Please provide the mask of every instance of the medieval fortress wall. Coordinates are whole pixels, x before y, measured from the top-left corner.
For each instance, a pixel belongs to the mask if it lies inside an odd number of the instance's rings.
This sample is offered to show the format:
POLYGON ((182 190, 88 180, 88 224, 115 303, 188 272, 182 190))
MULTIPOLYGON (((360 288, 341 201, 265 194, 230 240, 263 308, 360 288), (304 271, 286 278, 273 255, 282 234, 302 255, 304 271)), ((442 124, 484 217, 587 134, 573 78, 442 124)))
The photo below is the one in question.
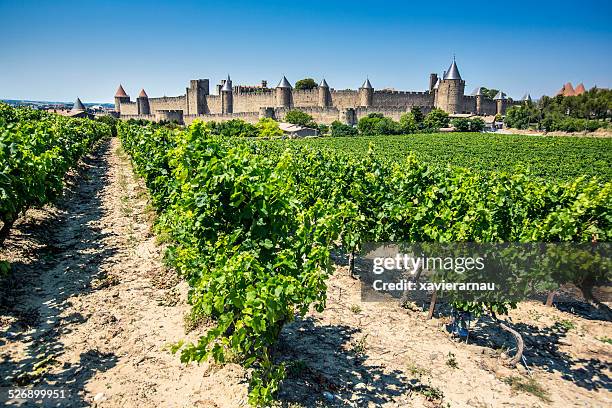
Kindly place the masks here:
POLYGON ((360 118, 372 113, 380 113, 396 120, 414 107, 419 107, 425 114, 434 108, 439 108, 451 114, 465 113, 483 115, 504 114, 507 107, 515 103, 500 92, 493 100, 484 96, 479 88, 471 95, 464 95, 465 82, 460 76, 455 60, 441 78, 431 73, 429 89, 424 91, 375 90, 367 79, 359 89, 338 90, 330 88, 324 79, 317 87, 307 90, 295 90, 284 76, 275 88, 269 88, 265 81, 256 86, 233 85, 229 76, 215 87, 216 94, 210 94, 208 79, 191 80, 184 95, 149 98, 145 91, 141 91, 136 101, 132 101, 120 85, 115 96, 115 108, 121 119, 171 120, 187 124, 197 119, 220 121, 240 119, 253 123, 266 116, 281 121, 290 110, 297 109, 310 114, 317 123, 329 124, 335 120, 354 125, 360 118))

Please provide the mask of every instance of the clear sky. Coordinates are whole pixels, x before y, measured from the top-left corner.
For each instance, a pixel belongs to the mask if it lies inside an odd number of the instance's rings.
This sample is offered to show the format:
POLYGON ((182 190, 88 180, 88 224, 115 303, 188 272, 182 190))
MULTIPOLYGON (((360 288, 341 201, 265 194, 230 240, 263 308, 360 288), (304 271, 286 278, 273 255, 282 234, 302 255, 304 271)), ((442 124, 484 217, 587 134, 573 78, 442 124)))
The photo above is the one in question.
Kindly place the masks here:
POLYGON ((235 84, 257 84, 264 78, 274 87, 284 73, 292 83, 303 77, 325 78, 332 88, 357 88, 368 75, 375 88, 392 87, 399 90, 426 90, 430 72, 440 73, 449 66, 454 53, 468 94, 477 86, 502 89, 516 99, 528 90, 535 97, 556 92, 566 81, 587 86, 612 87, 612 1, 517 0, 511 1, 354 1, 333 0, 319 1, 271 0, 214 2, 204 1, 62 1, 0 0, 0 98, 72 101, 79 95, 84 102, 111 102, 119 82, 134 99, 142 87, 152 96, 183 94, 190 78, 209 78, 212 86, 229 73, 235 84))

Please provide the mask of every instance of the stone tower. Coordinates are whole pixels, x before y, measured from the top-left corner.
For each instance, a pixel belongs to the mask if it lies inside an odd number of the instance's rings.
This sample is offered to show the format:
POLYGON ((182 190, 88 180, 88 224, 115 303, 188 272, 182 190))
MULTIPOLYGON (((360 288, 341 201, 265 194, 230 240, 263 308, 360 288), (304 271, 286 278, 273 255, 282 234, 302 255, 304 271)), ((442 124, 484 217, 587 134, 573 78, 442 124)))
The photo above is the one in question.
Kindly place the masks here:
POLYGON ((329 87, 325 79, 322 79, 322 80, 318 87, 318 105, 321 107, 327 107, 331 106, 331 95, 329 87))
POLYGON ((431 73, 430 75, 429 90, 431 93, 434 89, 434 87, 438 82, 438 77, 437 73, 431 73))
POLYGON ((472 95, 475 96, 475 100, 476 104, 475 108, 476 112, 477 115, 481 115, 483 113, 482 108, 482 104, 483 98, 484 96, 482 87, 478 87, 473 93, 472 95))
POLYGON ((289 108, 291 107, 292 91, 292 86, 284 75, 283 77, 277 86, 275 90, 276 96, 276 103, 278 107, 282 107, 289 108))
POLYGON ((500 115, 504 115, 506 111, 506 107, 507 99, 506 94, 500 91, 495 95, 496 96, 492 99, 496 101, 496 113, 500 115))
POLYGON ((452 63, 448 70, 444 74, 437 91, 436 103, 436 107, 441 109, 451 114, 463 112, 463 101, 465 82, 461 77, 454 58, 452 63))
POLYGON ((138 114, 143 115, 149 115, 150 113, 150 106, 148 96, 143 88, 141 90, 137 98, 138 114))
POLYGON ((191 115, 199 115, 208 113, 207 98, 209 94, 209 79, 198 79, 196 80, 190 80, 190 86, 186 88, 187 104, 187 113, 191 115))
POLYGON ((222 102, 222 113, 226 114, 229 113, 233 113, 233 93, 232 82, 229 75, 228 75, 227 79, 223 85, 220 91, 222 102))
POLYGON ((115 110, 116 112, 120 112, 120 104, 130 102, 130 98, 126 93, 121 84, 120 84, 118 88, 114 98, 115 104, 115 110))
POLYGON ((433 92, 434 96, 434 106, 437 107, 438 105, 437 101, 438 95, 438 91, 441 81, 439 76, 438 78, 436 74, 436 76, 437 80, 433 87, 431 92, 433 92))
POLYGON ((359 89, 359 106, 366 107, 371 107, 373 104, 373 98, 374 90, 369 80, 370 79, 366 79, 362 86, 359 89))

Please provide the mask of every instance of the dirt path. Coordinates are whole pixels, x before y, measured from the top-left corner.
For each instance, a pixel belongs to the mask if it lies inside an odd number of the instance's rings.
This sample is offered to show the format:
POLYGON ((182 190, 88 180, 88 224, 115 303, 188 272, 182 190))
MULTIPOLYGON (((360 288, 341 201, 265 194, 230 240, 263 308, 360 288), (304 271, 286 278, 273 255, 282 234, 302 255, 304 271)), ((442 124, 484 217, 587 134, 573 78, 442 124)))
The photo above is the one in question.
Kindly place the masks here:
MULTIPOLYGON (((201 327, 185 335, 186 285, 162 266, 162 249, 151 232, 146 192, 114 139, 100 147, 69 180, 67 193, 58 206, 30 212, 21 220, 0 254, 10 260, 14 269, 0 300, 0 386, 52 384, 76 390, 71 406, 134 407, 246 407, 248 374, 238 365, 183 365, 166 347, 177 340, 194 340, 207 328, 201 327)), ((289 325, 282 331, 277 357, 288 361, 288 377, 279 393, 284 407, 336 406, 341 407, 560 407, 577 406, 602 407, 611 405, 611 345, 601 339, 612 337, 610 321, 582 317, 577 313, 548 308, 528 302, 512 313, 513 323, 525 334, 527 360, 533 377, 522 367, 511 371, 502 365, 501 351, 513 343, 485 320, 479 322, 469 344, 453 341, 444 329, 444 319, 426 320, 422 310, 400 308, 396 303, 361 303, 359 285, 341 266, 330 280, 328 308, 321 314, 313 313, 289 325)))
MULTIPOLYGON (((195 339, 194 335, 186 336, 184 326, 186 285, 164 270, 161 262, 162 252, 150 230, 145 191, 139 180, 133 176, 130 165, 118 149, 118 140, 111 140, 83 163, 78 175, 73 177, 65 197, 56 208, 32 211, 20 223, 6 245, 13 267, 14 278, 9 292, 4 296, 0 345, 2 384, 65 384, 79 392, 73 406, 92 404, 113 407, 159 407, 210 406, 210 391, 200 392, 208 388, 208 366, 182 365, 177 356, 168 353, 166 346, 181 339, 195 339)), ((214 390, 231 406, 245 405, 246 383, 238 378, 230 383, 217 385, 214 390)), ((236 376, 234 366, 222 368, 220 375, 236 376)))

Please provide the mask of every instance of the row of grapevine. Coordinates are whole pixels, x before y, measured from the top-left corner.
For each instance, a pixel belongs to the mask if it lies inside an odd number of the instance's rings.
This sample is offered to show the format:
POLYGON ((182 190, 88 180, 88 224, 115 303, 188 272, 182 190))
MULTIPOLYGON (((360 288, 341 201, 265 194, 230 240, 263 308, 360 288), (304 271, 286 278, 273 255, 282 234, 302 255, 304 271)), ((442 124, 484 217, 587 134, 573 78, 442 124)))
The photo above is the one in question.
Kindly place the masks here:
MULTIPOLYGON (((483 174, 460 168, 433 169, 411 157, 402 163, 387 163, 370 154, 355 159, 309 146, 283 145, 237 138, 225 139, 212 135, 203 123, 196 122, 184 131, 120 124, 118 133, 138 172, 145 180, 159 215, 158 228, 170 234, 174 243, 167 253, 169 261, 191 285, 189 300, 196 315, 212 317, 217 324, 195 344, 177 345, 183 361, 200 361, 212 357, 218 362, 237 361, 254 369, 251 381, 250 404, 268 405, 283 378, 283 366, 274 364, 271 351, 284 324, 313 307, 320 311, 325 305, 327 277, 331 270, 329 253, 338 244, 351 252, 366 241, 453 242, 611 241, 612 235, 612 183, 582 178, 558 184, 518 174, 483 174)), ((488 299, 465 307, 503 311, 511 304, 505 299, 488 299)))
POLYGON ((105 137, 110 137, 110 126, 92 120, 84 119, 74 119, 27 108, 15 108, 0 103, 0 221, 2 225, 0 229, 0 243, 5 239, 17 218, 29 208, 38 207, 53 201, 61 194, 64 177, 68 169, 75 165, 81 156, 89 152, 97 141, 105 137))
POLYGON ((419 160, 426 162, 430 166, 445 167, 449 164, 486 172, 495 171, 516 171, 556 181, 573 179, 581 175, 602 177, 612 180, 612 138, 535 136, 482 133, 453 133, 432 133, 386 136, 330 137, 285 141, 277 140, 272 143, 305 145, 320 148, 327 148, 348 156, 365 155, 371 144, 376 155, 387 162, 401 162, 409 153, 414 152, 419 160))

